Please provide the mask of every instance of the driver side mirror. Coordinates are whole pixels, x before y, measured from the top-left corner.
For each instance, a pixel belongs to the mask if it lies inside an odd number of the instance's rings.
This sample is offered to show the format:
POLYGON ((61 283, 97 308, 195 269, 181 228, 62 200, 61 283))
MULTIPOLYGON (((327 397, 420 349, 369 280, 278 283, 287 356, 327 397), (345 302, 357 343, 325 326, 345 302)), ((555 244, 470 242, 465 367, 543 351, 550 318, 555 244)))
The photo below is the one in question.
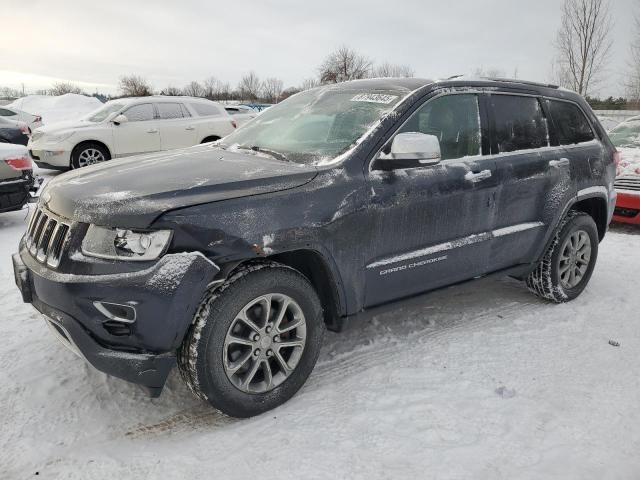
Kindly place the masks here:
POLYGON ((112 121, 115 125, 120 125, 120 124, 128 122, 128 118, 123 114, 120 114, 113 118, 112 121))
POLYGON ((374 163, 373 168, 377 170, 391 170, 405 168, 413 168, 423 166, 435 165, 439 163, 441 159, 441 153, 439 140, 436 136, 417 132, 406 132, 397 134, 393 139, 390 149, 390 153, 380 152, 374 163))

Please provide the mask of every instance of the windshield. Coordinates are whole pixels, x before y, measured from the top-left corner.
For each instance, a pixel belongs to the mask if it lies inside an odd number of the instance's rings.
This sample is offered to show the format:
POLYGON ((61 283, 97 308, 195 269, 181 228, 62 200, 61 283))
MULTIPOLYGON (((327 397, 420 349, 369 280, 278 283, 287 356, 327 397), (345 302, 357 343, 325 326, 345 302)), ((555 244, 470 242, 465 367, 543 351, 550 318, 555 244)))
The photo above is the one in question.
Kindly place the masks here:
POLYGON ((333 87, 323 87, 298 94, 266 110, 245 126, 224 138, 220 146, 224 148, 253 149, 285 160, 310 164, 327 163, 352 147, 383 115, 392 110, 409 91, 403 90, 349 90, 333 87))
POLYGON ((612 129, 609 133, 610 138, 616 147, 640 147, 640 121, 635 121, 631 122, 625 122, 612 129))
POLYGON ((105 120, 110 115, 117 112, 123 108, 124 104, 120 103, 112 103, 108 102, 103 106, 87 115, 85 119, 91 122, 101 122, 105 120))

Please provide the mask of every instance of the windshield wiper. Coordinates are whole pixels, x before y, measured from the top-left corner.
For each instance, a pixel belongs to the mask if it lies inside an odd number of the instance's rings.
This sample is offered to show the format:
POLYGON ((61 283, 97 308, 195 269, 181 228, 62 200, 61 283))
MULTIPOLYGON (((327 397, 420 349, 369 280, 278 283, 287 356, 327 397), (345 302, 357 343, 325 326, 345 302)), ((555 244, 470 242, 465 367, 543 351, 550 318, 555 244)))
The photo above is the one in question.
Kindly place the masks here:
POLYGON ((284 154, 277 151, 258 146, 251 146, 251 147, 240 145, 235 148, 241 149, 250 150, 261 153, 264 153, 273 157, 279 160, 285 161, 289 161, 284 154))

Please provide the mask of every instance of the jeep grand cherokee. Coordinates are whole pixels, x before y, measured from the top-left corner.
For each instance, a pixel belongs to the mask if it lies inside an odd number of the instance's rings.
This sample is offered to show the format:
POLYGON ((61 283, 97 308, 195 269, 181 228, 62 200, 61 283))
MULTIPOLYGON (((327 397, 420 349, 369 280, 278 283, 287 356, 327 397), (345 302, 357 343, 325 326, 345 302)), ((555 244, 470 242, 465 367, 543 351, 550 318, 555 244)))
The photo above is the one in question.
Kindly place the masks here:
POLYGON ((339 331, 348 317, 434 289, 497 272, 522 279, 533 293, 555 303, 577 298, 589 280, 615 204, 614 180, 616 151, 586 102, 577 94, 549 85, 503 80, 453 78, 442 82, 417 79, 379 79, 348 82, 302 92, 265 111, 250 123, 217 143, 103 164, 61 175, 47 185, 13 260, 16 280, 25 301, 33 304, 64 343, 101 371, 144 386, 153 394, 159 394, 174 364, 192 391, 226 414, 243 417, 259 414, 286 401, 303 385, 316 363, 325 327, 339 331))

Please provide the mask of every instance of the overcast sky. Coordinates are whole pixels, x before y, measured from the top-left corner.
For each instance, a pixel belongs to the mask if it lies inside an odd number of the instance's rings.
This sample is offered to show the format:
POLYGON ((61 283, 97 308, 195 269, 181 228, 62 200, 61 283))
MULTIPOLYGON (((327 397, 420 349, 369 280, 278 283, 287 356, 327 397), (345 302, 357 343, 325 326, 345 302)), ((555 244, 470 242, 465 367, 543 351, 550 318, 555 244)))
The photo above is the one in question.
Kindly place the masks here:
MULTIPOLYGON (((197 0, 157 0, 146 2, 131 0, 0 0, 1 21, 0 36, 0 85, 20 88, 23 82, 28 91, 47 87, 58 79, 72 81, 91 91, 116 92, 119 76, 130 73, 142 75, 158 90, 169 85, 181 87, 191 80, 214 76, 235 86, 243 73, 253 70, 262 78, 272 76, 281 78, 286 86, 297 86, 304 78, 316 76, 319 65, 330 50, 345 44, 377 61, 410 64, 420 77, 439 78, 461 73, 472 73, 479 67, 500 69, 511 77, 516 68, 520 79, 550 81, 550 63, 554 54, 553 41, 560 23, 561 0, 414 0, 389 2, 336 0, 308 1, 291 0, 277 1, 267 0, 219 1, 197 0)), ((612 5, 615 25, 612 32, 614 45, 607 77, 599 93, 603 95, 624 94, 623 75, 634 30, 633 16, 635 0, 613 0, 612 5)))

